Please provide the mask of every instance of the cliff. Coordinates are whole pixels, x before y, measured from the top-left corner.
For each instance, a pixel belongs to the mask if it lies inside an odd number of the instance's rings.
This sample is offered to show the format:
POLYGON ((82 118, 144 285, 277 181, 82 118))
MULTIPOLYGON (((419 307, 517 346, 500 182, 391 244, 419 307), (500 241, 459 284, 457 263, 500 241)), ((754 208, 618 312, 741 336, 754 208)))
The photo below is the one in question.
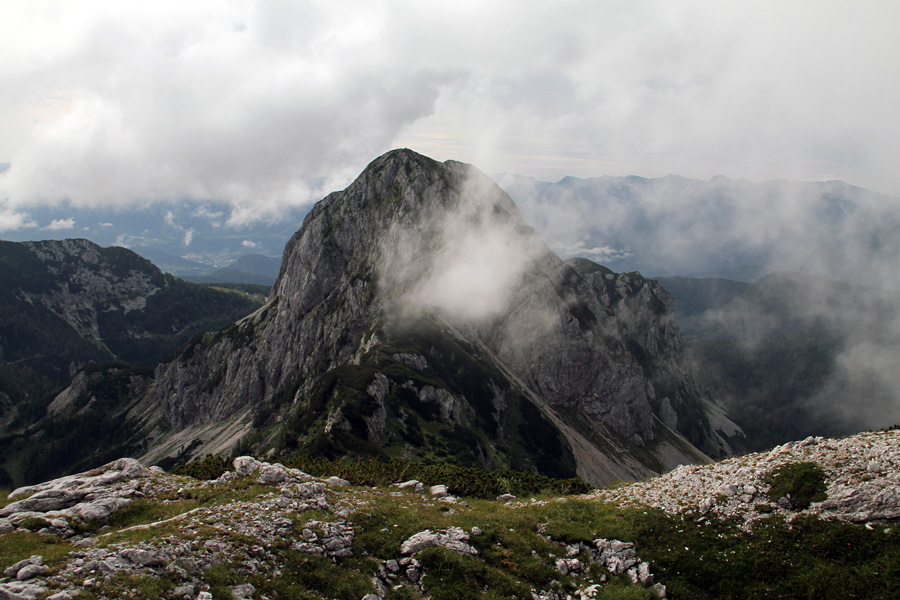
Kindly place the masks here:
POLYGON ((732 431, 722 418, 710 423, 708 406, 686 361, 668 295, 654 282, 635 274, 618 275, 585 260, 562 262, 526 224, 510 198, 477 168, 450 160, 442 164, 407 150, 395 150, 373 161, 346 190, 331 194, 315 206, 285 248, 281 270, 268 304, 214 336, 197 339, 174 360, 157 367, 154 384, 141 407, 160 407, 164 425, 155 430, 144 459, 152 462, 190 446, 195 454, 239 448, 249 451, 295 451, 327 455, 381 455, 525 469, 555 475, 577 474, 594 484, 649 476, 681 463, 704 461, 729 449, 716 428, 732 431))

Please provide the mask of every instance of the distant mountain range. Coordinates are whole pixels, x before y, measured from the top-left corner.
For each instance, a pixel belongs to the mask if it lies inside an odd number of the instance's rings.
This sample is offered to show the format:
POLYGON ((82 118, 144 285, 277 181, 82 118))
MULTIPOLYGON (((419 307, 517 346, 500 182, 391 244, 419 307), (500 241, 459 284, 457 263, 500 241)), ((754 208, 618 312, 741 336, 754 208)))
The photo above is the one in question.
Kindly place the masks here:
POLYGON ((553 184, 513 174, 494 177, 521 208, 523 215, 562 257, 584 256, 618 271, 639 271, 648 276, 685 276, 712 277, 751 282, 771 272, 798 271, 856 284, 888 288, 900 285, 900 201, 838 181, 818 182, 773 181, 756 183, 719 177, 706 181, 670 176, 654 179, 634 177, 565 178, 553 184))
POLYGON ((126 247, 149 259, 163 271, 185 278, 199 277, 208 282, 211 275, 217 281, 271 285, 277 273, 283 246, 300 224, 308 208, 291 210, 276 223, 260 222, 240 227, 227 225, 230 208, 224 205, 209 202, 201 205, 187 203, 180 205, 155 205, 126 209, 86 209, 70 207, 36 208, 29 212, 32 226, 1 232, 0 237, 12 241, 23 241, 49 239, 86 238, 101 246, 119 246, 126 247))
POLYGON ((230 283, 251 284, 272 287, 278 275, 281 263, 280 259, 256 254, 249 254, 242 257, 225 267, 213 270, 205 275, 182 275, 183 279, 197 283, 230 283))
MULTIPOLYGON (((900 256, 900 201, 840 182, 753 182, 718 177, 705 181, 673 176, 651 179, 632 176, 582 179, 567 177, 553 184, 522 176, 500 174, 493 178, 514 200, 525 218, 560 257, 586 257, 619 272, 639 271, 648 276, 681 276, 712 277, 751 282, 771 272, 796 271, 867 286, 900 288, 900 269, 894 257, 900 256)), ((181 277, 272 285, 284 245, 300 224, 310 207, 297 207, 273 223, 259 222, 235 228, 227 223, 230 206, 209 202, 200 205, 188 203, 118 210, 92 210, 67 207, 31 209, 31 227, 2 232, 0 237, 13 241, 83 237, 103 246, 127 246, 165 271, 181 277), (247 255, 266 257, 272 261, 238 262, 247 255)))

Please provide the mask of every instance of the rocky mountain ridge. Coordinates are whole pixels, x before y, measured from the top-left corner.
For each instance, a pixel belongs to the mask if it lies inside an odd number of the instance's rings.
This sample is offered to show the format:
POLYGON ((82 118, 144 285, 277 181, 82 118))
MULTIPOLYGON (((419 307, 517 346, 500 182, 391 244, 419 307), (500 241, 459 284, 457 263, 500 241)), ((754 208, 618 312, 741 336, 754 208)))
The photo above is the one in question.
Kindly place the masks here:
MULTIPOLYGON (((817 538, 824 560, 853 536, 897 554, 900 542, 893 523, 900 515, 900 430, 861 434, 841 439, 807 439, 760 453, 706 465, 686 466, 660 477, 576 497, 517 499, 506 494, 495 501, 452 497, 439 482, 405 481, 382 487, 360 487, 338 477, 317 478, 293 469, 247 457, 235 459, 233 468, 210 482, 175 476, 124 458, 96 470, 13 491, 0 508, 0 541, 14 552, 0 551, 8 563, 0 588, 4 598, 51 598, 61 600, 85 597, 277 598, 287 589, 301 590, 309 598, 439 598, 454 591, 451 581, 465 581, 490 597, 553 600, 595 598, 634 585, 629 598, 684 597, 691 588, 686 565, 707 559, 711 566, 728 561, 717 548, 679 548, 679 537, 661 538, 666 527, 690 535, 724 540, 733 549, 756 536, 827 527, 826 538, 817 538), (787 497, 772 498, 768 476, 782 466, 813 462, 826 473, 824 499, 800 510, 787 497), (56 538, 53 554, 27 554, 56 538), (671 566, 672 545, 682 554, 671 566)), ((771 578, 776 586, 793 583, 755 565, 765 548, 735 558, 753 585, 771 578)), ((844 598, 871 582, 841 580, 839 587, 826 582, 833 597, 844 598)), ((801 560, 809 541, 790 551, 772 536, 779 561, 801 560)), ((888 597, 897 583, 888 577, 870 597, 888 597)), ((718 597, 712 587, 692 596, 718 597)), ((791 590, 768 587, 768 591, 792 594, 791 590)))
POLYGON ((595 483, 651 475, 681 462, 695 462, 728 450, 726 438, 737 430, 701 394, 683 352, 665 291, 639 274, 616 274, 588 261, 562 262, 523 220, 508 196, 474 167, 451 161, 439 163, 405 149, 376 158, 348 189, 330 195, 314 207, 286 246, 280 274, 267 305, 216 335, 193 341, 176 359, 160 366, 139 410, 162 406, 162 420, 143 458, 151 463, 193 444, 193 454, 226 451, 241 441, 243 449, 259 452, 289 450, 330 455, 384 454, 521 468, 566 476, 576 473, 595 483))
MULTIPOLYGON (((153 375, 151 369, 199 332, 220 328, 260 306, 248 295, 188 283, 163 273, 146 260, 126 248, 102 248, 82 238, 58 241, 0 242, 0 278, 5 282, 0 292, 0 483, 37 479, 89 465, 77 461, 110 449, 109 434, 127 437, 130 423, 120 417, 124 409, 121 399, 129 389, 134 392, 153 375), (77 433, 80 439, 62 447, 61 442, 77 433), (70 384, 68 393, 58 393, 70 384)), ((114 457, 128 449, 117 440, 114 457)), ((112 456, 104 455, 98 462, 105 462, 112 456)))
MULTIPOLYGON (((96 346, 96 356, 110 361, 119 360, 142 366, 153 366, 167 356, 180 341, 185 341, 197 331, 198 320, 204 320, 200 325, 212 325, 242 311, 249 311, 253 304, 238 297, 187 284, 163 273, 149 262, 131 251, 120 247, 102 248, 85 239, 68 239, 57 241, 2 242, 4 287, 3 302, 6 310, 16 312, 23 305, 50 312, 85 341, 96 346), (225 312, 199 319, 197 307, 187 306, 185 296, 193 296, 190 300, 207 304, 203 308, 225 312), (158 347, 167 345, 156 340, 171 340, 164 351, 158 347)), ((4 330, 3 338, 20 344, 22 334, 4 330)), ((7 348, 6 355, 12 359, 22 359, 23 350, 7 348)), ((97 359, 92 356, 72 363, 71 374, 85 363, 97 359)), ((28 323, 18 323, 20 331, 28 323)))

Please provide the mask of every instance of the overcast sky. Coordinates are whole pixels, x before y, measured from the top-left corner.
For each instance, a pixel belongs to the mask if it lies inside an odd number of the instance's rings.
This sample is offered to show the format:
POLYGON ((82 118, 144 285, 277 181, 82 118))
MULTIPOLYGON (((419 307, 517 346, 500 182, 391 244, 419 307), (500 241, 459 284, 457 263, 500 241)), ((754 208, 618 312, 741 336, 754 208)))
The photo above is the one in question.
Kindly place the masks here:
POLYGON ((233 223, 275 215, 282 207, 318 201, 324 191, 342 188, 372 159, 393 147, 409 147, 433 157, 474 163, 487 173, 514 172, 554 181, 564 176, 637 175, 652 177, 673 173, 707 179, 717 174, 754 179, 838 179, 900 197, 900 3, 895 0, 735 1, 422 1, 155 0, 151 2, 4 0, 0 12, 0 161, 12 164, 0 180, 0 230, 26 222, 29 205, 69 202, 78 206, 221 199, 234 205, 233 223))

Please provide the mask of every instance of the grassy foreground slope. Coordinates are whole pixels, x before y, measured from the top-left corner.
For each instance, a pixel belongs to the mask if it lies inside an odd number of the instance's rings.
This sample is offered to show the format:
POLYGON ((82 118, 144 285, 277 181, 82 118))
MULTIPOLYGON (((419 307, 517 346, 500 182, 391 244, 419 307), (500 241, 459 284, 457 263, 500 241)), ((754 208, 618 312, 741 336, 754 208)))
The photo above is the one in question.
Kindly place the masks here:
MULTIPOLYGON (((212 481, 143 470, 136 477, 104 485, 131 502, 111 515, 107 525, 65 517, 62 524, 30 515, 0 530, 0 568, 40 554, 49 571, 25 580, 51 594, 63 591, 71 598, 376 598, 654 598, 664 593, 670 598, 894 598, 900 591, 900 532, 887 520, 900 509, 895 493, 900 453, 894 452, 900 432, 887 431, 838 440, 809 440, 713 465, 692 466, 650 481, 582 495, 533 494, 517 498, 437 497, 426 480, 421 488, 391 480, 373 481, 372 466, 342 467, 348 479, 315 477, 285 466, 238 458, 235 468, 212 481), (804 482, 779 480, 787 465, 801 464, 810 457, 819 459, 818 469, 799 469, 824 490, 826 500, 803 507, 789 502, 804 482), (847 512, 850 497, 863 497, 874 488, 870 509, 889 496, 895 499, 875 513, 847 512), (624 566, 643 572, 637 582, 609 556, 613 547, 623 548, 624 566), (740 480, 758 484, 753 495, 747 488, 730 491, 740 480), (706 506, 709 491, 721 490, 712 498, 718 509, 706 506)), ((26 494, 0 501, 0 512, 9 523, 19 518, 8 514, 26 494)), ((93 478, 115 479, 110 468, 93 478)))

